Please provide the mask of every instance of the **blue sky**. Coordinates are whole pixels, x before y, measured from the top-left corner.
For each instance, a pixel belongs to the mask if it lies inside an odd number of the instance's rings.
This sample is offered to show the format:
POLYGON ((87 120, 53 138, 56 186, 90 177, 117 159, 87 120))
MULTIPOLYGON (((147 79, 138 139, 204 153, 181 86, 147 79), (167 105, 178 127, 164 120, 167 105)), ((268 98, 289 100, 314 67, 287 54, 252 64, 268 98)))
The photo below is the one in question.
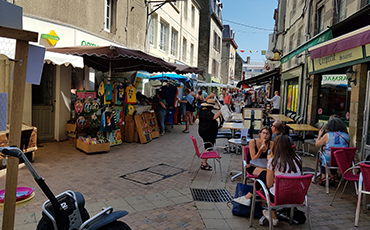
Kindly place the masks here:
POLYGON ((223 4, 222 14, 223 20, 223 24, 228 25, 235 30, 235 40, 238 46, 238 54, 246 61, 247 56, 250 56, 252 62, 261 62, 265 60, 265 56, 261 55, 261 50, 267 50, 268 46, 268 34, 272 33, 274 24, 273 14, 278 4, 278 0, 220 0, 223 4), (261 28, 266 30, 261 30, 248 27, 248 26, 261 28), (241 50, 245 50, 245 52, 241 54, 241 50), (249 53, 251 49, 254 53, 249 53))

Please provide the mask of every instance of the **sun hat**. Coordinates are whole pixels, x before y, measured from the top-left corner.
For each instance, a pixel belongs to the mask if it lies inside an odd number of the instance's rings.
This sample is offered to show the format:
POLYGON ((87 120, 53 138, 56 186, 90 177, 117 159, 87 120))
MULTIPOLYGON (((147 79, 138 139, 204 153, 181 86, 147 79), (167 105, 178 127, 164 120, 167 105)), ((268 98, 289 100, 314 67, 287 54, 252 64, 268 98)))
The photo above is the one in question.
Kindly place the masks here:
POLYGON ((201 106, 204 107, 213 107, 215 109, 219 109, 219 107, 217 103, 214 99, 208 99, 207 101, 202 103, 201 106))

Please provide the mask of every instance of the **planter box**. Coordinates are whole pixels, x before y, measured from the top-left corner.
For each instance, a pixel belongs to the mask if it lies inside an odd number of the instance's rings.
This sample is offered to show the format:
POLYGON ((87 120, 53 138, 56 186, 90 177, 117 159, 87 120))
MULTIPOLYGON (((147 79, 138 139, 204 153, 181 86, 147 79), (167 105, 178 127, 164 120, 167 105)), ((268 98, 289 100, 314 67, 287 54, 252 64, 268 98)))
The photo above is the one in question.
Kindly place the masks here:
POLYGON ((85 152, 86 153, 93 153, 102 152, 106 152, 110 151, 110 143, 94 144, 87 144, 79 140, 77 140, 77 144, 76 148, 77 148, 85 152))

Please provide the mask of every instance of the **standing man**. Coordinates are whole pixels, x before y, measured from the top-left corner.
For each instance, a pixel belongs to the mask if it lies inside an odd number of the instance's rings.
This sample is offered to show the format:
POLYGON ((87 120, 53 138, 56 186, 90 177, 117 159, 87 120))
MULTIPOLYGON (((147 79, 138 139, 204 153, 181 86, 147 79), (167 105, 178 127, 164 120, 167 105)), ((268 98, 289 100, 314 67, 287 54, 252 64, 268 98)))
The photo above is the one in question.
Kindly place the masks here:
POLYGON ((272 114, 279 114, 279 110, 280 100, 279 92, 277 91, 275 91, 275 95, 274 97, 270 99, 266 96, 267 101, 272 102, 273 102, 273 107, 272 114))
POLYGON ((189 133, 189 124, 191 117, 191 112, 192 114, 195 110, 195 109, 192 105, 194 98, 195 97, 191 96, 189 88, 184 90, 184 95, 185 95, 183 100, 182 101, 179 97, 177 102, 185 104, 186 108, 186 111, 184 117, 183 115, 183 120, 185 123, 185 130, 181 131, 184 133, 189 133))

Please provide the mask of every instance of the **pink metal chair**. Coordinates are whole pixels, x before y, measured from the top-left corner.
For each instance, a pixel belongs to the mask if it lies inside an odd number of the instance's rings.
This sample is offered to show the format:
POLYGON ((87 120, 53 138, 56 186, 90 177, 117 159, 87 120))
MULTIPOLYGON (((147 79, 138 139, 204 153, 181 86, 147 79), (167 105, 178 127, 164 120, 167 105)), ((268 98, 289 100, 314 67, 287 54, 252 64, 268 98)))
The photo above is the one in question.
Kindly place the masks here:
MULTIPOLYGON (((260 179, 256 179, 254 183, 253 197, 252 200, 251 214, 253 214, 254 213, 256 197, 257 195, 267 202, 269 214, 269 220, 272 220, 272 209, 285 208, 291 208, 290 217, 290 224, 292 224, 294 211, 294 207, 306 207, 306 211, 307 217, 309 224, 309 229, 311 229, 311 221, 310 219, 307 192, 311 183, 312 176, 310 173, 309 175, 297 176, 275 176, 275 202, 271 203, 269 191, 264 183, 260 179), (262 187, 261 191, 255 189, 258 182, 262 187)), ((273 225, 272 221, 269 221, 269 229, 272 230, 273 229, 273 225)), ((250 218, 250 227, 252 227, 253 216, 251 215, 250 218)))
POLYGON ((334 152, 334 156, 339 167, 342 176, 336 190, 330 205, 332 205, 335 197, 341 184, 343 180, 346 180, 346 182, 343 189, 340 198, 343 194, 347 185, 348 181, 353 181, 355 185, 355 190, 357 195, 358 194, 357 187, 357 183, 355 183, 359 181, 359 175, 355 173, 355 169, 360 167, 350 167, 352 166, 355 153, 355 151, 348 151, 347 153, 343 150, 342 149, 334 152))
POLYGON ((356 211, 355 220, 355 227, 358 227, 360 210, 361 200, 362 193, 363 195, 364 193, 363 202, 363 207, 365 211, 366 209, 366 195, 370 195, 370 165, 362 163, 359 164, 361 172, 359 180, 359 185, 358 198, 356 211))
POLYGON ((249 178, 253 180, 254 181, 259 176, 249 174, 246 170, 247 163, 247 159, 249 152, 249 146, 244 146, 243 149, 243 153, 242 151, 243 157, 243 166, 242 173, 243 171, 242 182, 245 183, 246 183, 247 179, 249 178))
POLYGON ((339 169, 339 168, 334 155, 333 155, 335 151, 340 150, 342 150, 341 149, 345 151, 346 158, 351 158, 352 161, 357 149, 356 147, 331 147, 331 152, 330 161, 328 165, 324 157, 322 158, 319 156, 323 153, 319 154, 317 154, 317 159, 315 171, 315 179, 317 174, 319 165, 321 163, 321 159, 325 160, 324 161, 326 178, 326 192, 328 195, 329 191, 329 170, 332 169, 339 169), (351 157, 352 155, 352 159, 351 157))
MULTIPOLYGON (((221 161, 221 156, 215 151, 213 151, 217 148, 213 147, 206 149, 204 149, 204 144, 210 144, 212 143, 205 142, 200 146, 198 147, 196 139, 195 139, 192 134, 190 137, 191 138, 196 152, 193 158, 192 162, 190 166, 189 171, 190 172, 192 166, 194 161, 195 157, 197 157, 200 159, 212 159, 214 160, 214 164, 215 172, 216 174, 216 166, 215 161, 217 160, 219 164, 220 170, 221 182, 223 178, 222 177, 221 161), (199 148, 202 147, 203 151, 201 153, 199 149, 199 148)), ((200 166, 198 170, 199 172, 200 168, 200 166)))

